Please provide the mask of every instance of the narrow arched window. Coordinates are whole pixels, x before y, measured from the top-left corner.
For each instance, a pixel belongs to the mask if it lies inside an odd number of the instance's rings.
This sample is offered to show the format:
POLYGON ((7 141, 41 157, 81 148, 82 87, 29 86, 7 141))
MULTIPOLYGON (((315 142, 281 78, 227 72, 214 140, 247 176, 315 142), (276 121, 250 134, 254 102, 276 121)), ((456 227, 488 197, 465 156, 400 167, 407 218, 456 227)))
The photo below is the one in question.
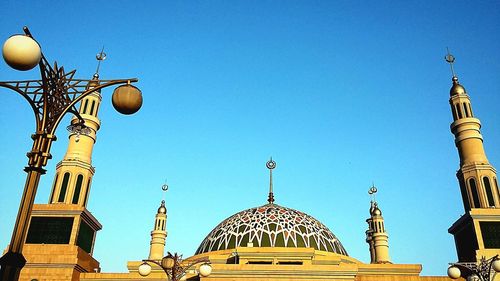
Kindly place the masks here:
POLYGON ((162 229, 164 232, 165 228, 165 221, 163 221, 162 224, 162 229))
POLYGON ((472 109, 470 103, 468 105, 470 113, 470 116, 473 117, 473 114, 472 109))
POLYGON ((455 122, 458 118, 455 107, 453 106, 451 106, 453 118, 455 122))
POLYGON ((81 188, 83 180, 83 175, 79 174, 77 178, 75 189, 72 201, 72 204, 78 204, 79 197, 81 190, 81 188))
POLYGON ((88 100, 87 98, 84 102, 83 109, 82 113, 85 114, 86 114, 88 104, 88 100))
POLYGON ((95 101, 92 101, 91 108, 90 109, 90 113, 88 114, 93 115, 94 111, 95 103, 95 101))
POLYGON ((495 206, 494 199, 491 187, 489 178, 487 177, 483 177, 483 181, 487 197, 488 201, 488 204, 490 207, 495 206))
POLYGON ((464 116, 462 116, 462 112, 461 112, 459 104, 455 104, 456 112, 457 110, 458 119, 460 119, 464 116))
POLYGON ((63 177, 63 179, 59 195, 58 200, 58 202, 64 202, 65 197, 69 180, 70 176, 70 173, 68 172, 66 172, 63 177))
POLYGON ((90 188, 91 178, 89 178, 87 183, 87 187, 85 191, 85 195, 84 199, 83 206, 86 207, 86 205, 88 197, 88 193, 90 188))
POLYGON ((470 210, 470 205, 469 200, 467 195, 467 191, 463 179, 460 179, 459 181, 460 189, 462 197, 463 203, 464 203, 464 207, 466 211, 470 210))
POLYGON ((478 208, 480 207, 480 203, 477 189, 475 180, 476 179, 472 178, 470 179, 469 180, 469 184, 472 196, 473 202, 473 206, 474 208, 478 208))
POLYGON ((466 117, 470 117, 469 114, 468 107, 466 103, 464 101, 463 105, 465 114, 466 117))
POLYGON ((55 177, 55 178, 52 189, 50 197, 49 203, 52 203, 54 199, 53 197, 54 197, 55 188, 56 186, 59 174, 57 173, 55 177))

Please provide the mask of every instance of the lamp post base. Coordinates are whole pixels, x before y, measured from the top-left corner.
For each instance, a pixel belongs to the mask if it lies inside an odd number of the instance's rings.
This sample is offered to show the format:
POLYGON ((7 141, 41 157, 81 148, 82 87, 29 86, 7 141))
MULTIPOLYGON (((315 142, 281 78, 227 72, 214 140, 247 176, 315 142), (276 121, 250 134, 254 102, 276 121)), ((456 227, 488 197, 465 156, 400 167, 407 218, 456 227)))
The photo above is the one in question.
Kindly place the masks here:
POLYGON ((26 263, 26 259, 24 257, 21 253, 8 252, 0 258, 0 280, 5 281, 10 281, 19 279, 20 272, 26 263))

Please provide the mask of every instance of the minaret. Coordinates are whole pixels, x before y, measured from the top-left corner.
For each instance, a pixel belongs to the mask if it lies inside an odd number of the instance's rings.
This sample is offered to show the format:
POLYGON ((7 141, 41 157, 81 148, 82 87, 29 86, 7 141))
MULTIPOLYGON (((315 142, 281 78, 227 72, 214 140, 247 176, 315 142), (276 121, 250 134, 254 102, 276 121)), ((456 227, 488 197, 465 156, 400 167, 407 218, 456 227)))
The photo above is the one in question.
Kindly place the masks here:
POLYGON ((459 261, 477 261, 483 256, 489 257, 500 253, 500 241, 498 235, 500 231, 500 208, 500 200, 496 172, 495 168, 490 164, 486 156, 483 145, 483 138, 480 132, 481 125, 480 120, 474 116, 470 98, 465 89, 460 83, 453 69, 454 58, 449 52, 445 59, 450 64, 452 73, 452 84, 449 102, 451 106, 453 121, 450 126, 451 130, 455 137, 455 144, 458 150, 460 161, 460 167, 456 174, 459 182, 460 190, 465 212, 464 216, 457 220, 448 231, 454 235, 459 261))
MULTIPOLYGON (((91 164, 91 158, 94 145, 96 141, 96 134, 100 127, 100 121, 98 118, 98 111, 102 99, 99 91, 94 91, 80 102, 79 114, 82 119, 75 117, 71 120, 71 124, 67 127, 70 132, 68 148, 62 161, 57 164, 55 177, 51 193, 49 200, 49 204, 56 204, 60 203, 73 204, 86 207, 92 180, 95 171, 91 164)), ((90 89, 98 85, 98 74, 99 64, 97 70, 87 88, 90 89)), ((98 56, 99 63, 105 58, 105 54, 101 50, 100 57, 98 56)))
MULTIPOLYGON (((148 259, 153 260, 161 260, 164 256, 164 251, 166 240, 167 234, 166 227, 167 215, 167 211, 165 205, 165 200, 162 200, 161 205, 158 209, 157 213, 155 217, 155 223, 151 234, 150 251, 148 259)), ((169 188, 166 184, 161 188, 165 191, 169 188)))
POLYGON ((375 199, 375 193, 377 192, 377 188, 373 185, 368 192, 371 195, 372 199, 370 203, 370 218, 365 221, 368 223, 368 229, 366 232, 366 241, 369 245, 371 263, 390 263, 388 240, 388 236, 385 230, 384 221, 382 214, 375 199))

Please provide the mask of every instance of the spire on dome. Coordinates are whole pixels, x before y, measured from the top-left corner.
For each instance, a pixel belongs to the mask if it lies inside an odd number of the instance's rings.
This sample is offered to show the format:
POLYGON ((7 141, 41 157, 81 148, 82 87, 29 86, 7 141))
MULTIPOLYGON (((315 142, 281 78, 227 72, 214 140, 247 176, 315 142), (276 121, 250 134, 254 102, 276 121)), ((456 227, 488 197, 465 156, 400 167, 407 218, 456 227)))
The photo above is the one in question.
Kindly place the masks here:
POLYGON ((277 162, 273 161, 272 156, 269 161, 266 163, 266 167, 269 169, 270 175, 270 185, 268 198, 268 202, 269 204, 273 204, 275 200, 274 201, 273 187, 272 170, 276 167, 276 163, 277 162))
POLYGON ((103 45, 101 52, 96 55, 96 58, 98 62, 95 74, 93 76, 94 79, 98 79, 99 77, 99 70, 101 62, 102 61, 106 59, 106 53, 102 52, 104 51, 104 47, 103 45))
POLYGON ((369 190, 368 193, 369 194, 371 199, 370 202, 370 214, 372 213, 375 208, 377 208, 377 204, 376 200, 375 195, 376 194, 378 190, 377 189, 372 182, 372 185, 369 190))
POLYGON ((450 65, 452 76, 452 81, 455 83, 453 84, 458 83, 458 78, 455 73, 454 69, 453 64, 455 60, 455 58, 450 52, 447 46, 447 56, 446 54, 445 59, 450 65))

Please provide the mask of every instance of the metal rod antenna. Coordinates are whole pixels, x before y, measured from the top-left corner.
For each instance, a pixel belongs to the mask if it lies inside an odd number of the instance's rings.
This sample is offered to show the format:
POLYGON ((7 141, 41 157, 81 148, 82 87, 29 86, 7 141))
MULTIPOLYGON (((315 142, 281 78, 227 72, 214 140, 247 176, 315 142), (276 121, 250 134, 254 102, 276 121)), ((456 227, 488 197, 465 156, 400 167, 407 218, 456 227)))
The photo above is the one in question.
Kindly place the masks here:
POLYGON ((455 60, 455 58, 450 52, 448 47, 446 48, 447 50, 447 56, 446 54, 445 59, 450 65, 451 70, 453 78, 454 77, 456 77, 453 65, 455 60))

